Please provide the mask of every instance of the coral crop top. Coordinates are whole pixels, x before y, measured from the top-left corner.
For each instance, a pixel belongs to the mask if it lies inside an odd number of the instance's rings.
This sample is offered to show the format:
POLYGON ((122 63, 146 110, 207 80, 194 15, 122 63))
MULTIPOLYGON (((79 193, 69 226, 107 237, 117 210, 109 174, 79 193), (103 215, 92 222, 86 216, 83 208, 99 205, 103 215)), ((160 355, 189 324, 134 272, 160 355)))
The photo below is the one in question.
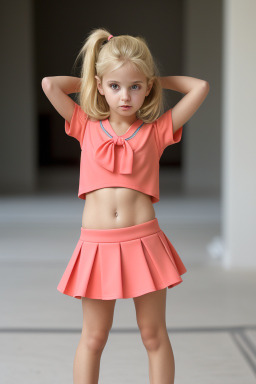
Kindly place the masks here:
POLYGON ((152 203, 159 202, 159 160, 165 148, 170 145, 177 143, 181 140, 183 127, 180 127, 173 136, 172 113, 172 109, 168 110, 152 123, 145 123, 139 119, 135 121, 123 135, 117 135, 111 126, 108 119, 93 121, 89 119, 87 114, 82 109, 79 104, 75 103, 75 107, 73 113, 70 123, 65 119, 65 130, 66 134, 73 137, 79 141, 81 150, 80 165, 80 172, 78 197, 85 200, 87 192, 108 187, 124 187, 136 190, 151 196, 152 203))

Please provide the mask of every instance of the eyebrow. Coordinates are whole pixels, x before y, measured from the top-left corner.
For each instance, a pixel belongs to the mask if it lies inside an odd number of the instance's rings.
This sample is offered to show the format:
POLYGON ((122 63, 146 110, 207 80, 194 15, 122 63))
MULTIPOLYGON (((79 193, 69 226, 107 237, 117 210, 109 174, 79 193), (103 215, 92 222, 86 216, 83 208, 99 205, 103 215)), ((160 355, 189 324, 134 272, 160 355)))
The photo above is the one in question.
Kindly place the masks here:
MULTIPOLYGON (((113 82, 120 84, 121 83, 115 80, 111 80, 109 81, 108 82, 108 83, 113 82)), ((143 81, 135 81, 132 83, 143 83, 143 81)))

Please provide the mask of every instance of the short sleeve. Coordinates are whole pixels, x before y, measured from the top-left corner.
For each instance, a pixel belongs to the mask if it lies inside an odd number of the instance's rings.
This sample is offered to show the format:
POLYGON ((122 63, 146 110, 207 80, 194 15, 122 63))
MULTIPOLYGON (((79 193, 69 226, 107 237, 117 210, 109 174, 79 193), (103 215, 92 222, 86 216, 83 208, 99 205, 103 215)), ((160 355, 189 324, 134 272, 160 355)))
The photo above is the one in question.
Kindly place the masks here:
POLYGON ((181 126, 173 135, 172 113, 172 109, 169 109, 164 113, 155 121, 156 135, 158 143, 159 150, 161 155, 166 147, 173 144, 177 143, 181 140, 183 128, 183 126, 181 126))
POLYGON ((66 134, 75 138, 79 141, 81 149, 85 130, 88 120, 88 116, 82 109, 79 104, 75 103, 75 107, 73 113, 70 123, 66 120, 65 121, 65 130, 66 134))

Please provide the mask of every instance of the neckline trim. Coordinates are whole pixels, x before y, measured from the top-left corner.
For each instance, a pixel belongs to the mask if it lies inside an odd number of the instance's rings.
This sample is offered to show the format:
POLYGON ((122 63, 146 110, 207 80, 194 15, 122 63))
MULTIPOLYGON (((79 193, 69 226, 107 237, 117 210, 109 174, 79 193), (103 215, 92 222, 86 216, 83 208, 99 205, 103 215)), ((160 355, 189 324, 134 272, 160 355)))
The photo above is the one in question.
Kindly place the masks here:
POLYGON ((141 127, 144 123, 141 119, 137 119, 128 129, 123 135, 117 135, 117 134, 112 127, 109 121, 109 119, 106 119, 101 121, 101 123, 103 123, 105 128, 114 136, 116 137, 120 137, 127 138, 131 133, 132 135, 141 124, 141 127))
POLYGON ((113 129, 108 119, 104 119, 106 120, 100 120, 100 125, 104 132, 111 138, 114 136, 115 137, 121 137, 125 139, 125 140, 129 140, 134 137, 144 124, 144 122, 140 119, 136 120, 123 135, 117 135, 113 129))

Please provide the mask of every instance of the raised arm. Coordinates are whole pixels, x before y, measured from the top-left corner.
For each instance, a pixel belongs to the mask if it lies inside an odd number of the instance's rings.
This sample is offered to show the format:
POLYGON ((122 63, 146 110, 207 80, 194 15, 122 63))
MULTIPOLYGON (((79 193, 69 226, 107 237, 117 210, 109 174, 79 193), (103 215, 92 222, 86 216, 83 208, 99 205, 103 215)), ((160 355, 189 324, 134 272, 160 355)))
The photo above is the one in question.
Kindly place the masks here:
POLYGON ((71 121, 71 119, 75 105, 74 101, 67 94, 76 93, 80 91, 81 79, 77 77, 65 76, 55 76, 53 77, 44 77, 41 84, 44 92, 47 97, 51 103, 57 111, 63 118, 69 122, 71 121))
POLYGON ((169 76, 165 77, 160 77, 161 84, 164 89, 168 89, 180 92, 186 95, 172 108, 173 134, 190 119, 201 105, 205 99, 210 89, 209 83, 207 81, 191 77, 185 76, 169 76))

